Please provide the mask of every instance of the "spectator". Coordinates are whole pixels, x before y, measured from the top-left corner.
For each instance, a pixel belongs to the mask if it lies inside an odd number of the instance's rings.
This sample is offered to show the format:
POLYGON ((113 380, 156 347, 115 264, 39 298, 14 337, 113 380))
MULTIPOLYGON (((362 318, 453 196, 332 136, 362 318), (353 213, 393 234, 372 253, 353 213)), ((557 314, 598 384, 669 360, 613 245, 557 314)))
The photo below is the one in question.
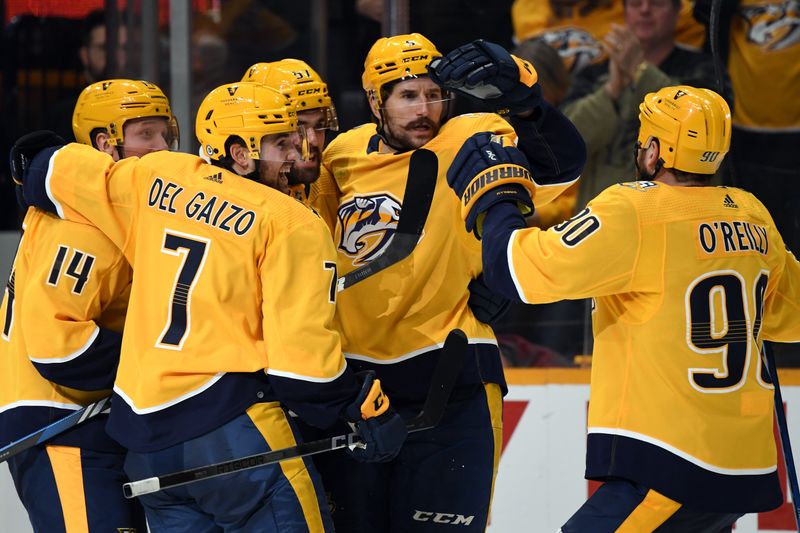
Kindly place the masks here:
POLYGON ((682 83, 698 87, 714 88, 714 72, 711 58, 699 52, 691 51, 676 45, 674 35, 680 12, 681 0, 628 0, 625 4, 625 26, 613 25, 602 42, 610 60, 587 68, 576 76, 563 108, 564 112, 576 125, 586 141, 589 159, 582 175, 576 206, 580 207, 611 184, 629 179, 633 176, 634 165, 631 153, 638 129, 638 106, 646 93, 656 91, 662 87, 682 83))
MULTIPOLYGON (((602 47, 599 41, 611 30, 611 24, 623 22, 624 16, 623 0, 515 0, 511 10, 516 42, 520 42, 535 37, 542 37, 549 44, 558 50, 571 72, 576 72, 589 64, 603 60, 604 56, 602 47)), ((692 19, 693 0, 686 0, 680 7, 680 16, 675 32, 676 41, 691 47, 699 48, 703 40, 703 28, 692 19)))

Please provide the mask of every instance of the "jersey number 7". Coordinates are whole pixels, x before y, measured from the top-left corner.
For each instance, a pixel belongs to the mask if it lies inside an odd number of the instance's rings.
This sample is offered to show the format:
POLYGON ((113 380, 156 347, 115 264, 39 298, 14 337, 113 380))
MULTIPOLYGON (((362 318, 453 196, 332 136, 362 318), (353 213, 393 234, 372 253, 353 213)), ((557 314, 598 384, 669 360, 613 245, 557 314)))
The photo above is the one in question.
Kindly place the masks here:
POLYGON ((182 263, 177 273, 168 308, 168 319, 156 344, 157 347, 175 350, 180 350, 190 330, 191 325, 190 302, 193 289, 205 262, 210 244, 210 239, 167 229, 164 234, 164 239, 161 252, 166 254, 181 257, 182 263))

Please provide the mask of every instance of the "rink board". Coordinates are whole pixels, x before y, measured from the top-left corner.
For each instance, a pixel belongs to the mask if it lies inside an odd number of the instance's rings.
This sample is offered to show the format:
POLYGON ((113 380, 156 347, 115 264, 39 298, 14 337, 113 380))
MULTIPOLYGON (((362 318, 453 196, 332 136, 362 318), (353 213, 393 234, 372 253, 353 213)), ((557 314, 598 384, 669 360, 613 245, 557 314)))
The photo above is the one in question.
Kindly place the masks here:
MULTIPOLYGON (((591 487, 583 478, 586 416, 589 394, 589 369, 518 369, 506 371, 511 390, 506 398, 505 419, 505 443, 496 486, 489 533, 554 532, 583 503, 591 487)), ((0 517, 7 531, 26 533, 31 531, 24 512, 16 497, 7 469, 4 465, 0 467, 0 517)), ((775 512, 744 516, 737 524, 736 533, 793 531, 793 519, 790 504, 785 504, 775 512)), ((800 370, 785 370, 780 373, 788 422, 796 448, 800 448, 800 370)), ((444 520, 457 510, 433 510, 444 520)), ((453 524, 450 528, 455 533, 461 528, 453 524)), ((795 453, 795 463, 800 458, 795 453)))
MULTIPOLYGON (((505 444, 496 484, 489 533, 543 532, 554 533, 582 504, 592 487, 583 477, 584 470, 587 411, 589 395, 589 369, 516 369, 505 371, 510 386, 505 405, 505 444)), ((788 369, 779 373, 796 465, 800 457, 797 452, 800 447, 800 370, 788 369)), ((795 531, 791 505, 785 503, 779 510, 758 515, 747 515, 738 521, 734 533, 795 531)), ((782 458, 780 468, 781 477, 786 480, 782 458)), ((788 484, 784 481, 785 489, 788 493, 788 484)))

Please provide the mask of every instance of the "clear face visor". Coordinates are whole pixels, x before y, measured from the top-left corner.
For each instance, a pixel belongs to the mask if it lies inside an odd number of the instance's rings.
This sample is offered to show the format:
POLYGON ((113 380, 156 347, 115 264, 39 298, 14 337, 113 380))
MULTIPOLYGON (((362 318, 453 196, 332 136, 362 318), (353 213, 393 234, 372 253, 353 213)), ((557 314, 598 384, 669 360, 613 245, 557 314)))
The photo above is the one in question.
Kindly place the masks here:
MULTIPOLYGON (((443 110, 447 110, 450 102, 453 101, 453 93, 447 90, 437 86, 431 87, 423 91, 415 89, 405 89, 395 86, 390 96, 386 95, 381 88, 381 105, 377 107, 382 111, 388 109, 410 109, 421 108, 427 106, 441 105, 443 110), (385 103, 391 98, 392 102, 388 107, 385 103)), ((416 77, 411 78, 406 78, 397 81, 404 81, 407 79, 416 79, 416 77)))
MULTIPOLYGON (((166 117, 157 116, 152 118, 165 120, 167 126, 162 130, 160 126, 151 129, 146 127, 142 130, 138 129, 134 131, 126 132, 125 127, 134 125, 129 119, 123 126, 124 136, 121 141, 114 138, 109 139, 109 143, 129 152, 133 155, 144 155, 144 154, 165 149, 171 151, 178 151, 180 139, 179 127, 177 121, 174 116, 168 118, 166 117), (166 146, 166 148, 157 145, 161 145, 158 135, 166 146), (125 142, 125 136, 129 138, 125 142)), ((135 121, 144 121, 151 117, 143 117, 139 119, 132 119, 135 121)))
POLYGON ((286 164, 294 164, 294 162, 305 162, 311 160, 311 153, 306 128, 299 127, 295 130, 287 133, 269 134, 262 137, 260 149, 258 152, 250 151, 250 158, 266 162, 286 164))
POLYGON ((319 143, 325 139, 327 131, 339 131, 339 125, 338 118, 334 105, 329 107, 319 108, 301 111, 298 112, 298 126, 306 140, 310 139, 315 140, 319 143))
POLYGON ((409 110, 420 109, 427 106, 441 105, 443 110, 446 110, 450 103, 454 98, 449 91, 442 91, 442 93, 436 96, 430 95, 405 96, 401 94, 399 99, 394 100, 389 108, 386 105, 386 100, 384 100, 382 105, 378 108, 383 111, 388 110, 409 110))

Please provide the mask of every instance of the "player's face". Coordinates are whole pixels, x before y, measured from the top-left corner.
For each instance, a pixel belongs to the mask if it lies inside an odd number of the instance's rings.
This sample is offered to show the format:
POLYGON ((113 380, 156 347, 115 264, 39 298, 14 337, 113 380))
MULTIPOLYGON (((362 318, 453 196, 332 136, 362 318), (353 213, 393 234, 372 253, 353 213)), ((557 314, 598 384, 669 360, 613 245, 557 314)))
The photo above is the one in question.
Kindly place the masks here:
POLYGON ((284 133, 282 134, 268 135, 262 138, 261 145, 259 172, 261 182, 286 194, 290 194, 288 176, 293 165, 298 158, 297 146, 300 142, 299 135, 295 133, 284 133))
MULTIPOLYGON (((122 155, 125 157, 135 156, 140 157, 150 152, 169 149, 172 135, 167 118, 161 117, 146 118, 134 119, 126 121, 123 129, 124 137, 122 155)), ((116 154, 111 155, 116 158, 116 154)))
POLYGON ((627 0, 625 4, 625 17, 627 25, 638 39, 644 44, 653 43, 659 43, 672 40, 679 16, 679 9, 673 5, 673 0, 627 0))
POLYGON ((326 115, 324 109, 314 109, 298 112, 297 116, 299 126, 304 129, 308 145, 308 155, 306 161, 296 161, 289 175, 290 184, 308 184, 314 182, 319 177, 321 158, 321 154, 325 144, 326 126, 326 115))
POLYGON ((436 136, 440 127, 444 108, 442 93, 440 87, 427 77, 423 77, 402 81, 396 84, 384 102, 383 114, 384 122, 384 132, 392 145, 405 149, 415 149, 421 147, 436 136))

